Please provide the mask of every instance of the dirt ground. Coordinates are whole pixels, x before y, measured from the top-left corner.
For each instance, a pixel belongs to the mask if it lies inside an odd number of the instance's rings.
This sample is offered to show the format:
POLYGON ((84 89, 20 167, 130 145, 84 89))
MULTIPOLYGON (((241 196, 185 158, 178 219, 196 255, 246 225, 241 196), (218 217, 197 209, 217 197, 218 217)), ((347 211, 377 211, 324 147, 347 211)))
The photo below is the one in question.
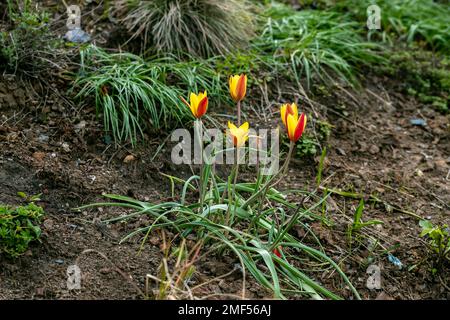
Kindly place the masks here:
MULTIPOLYGON (((161 173, 189 176, 189 168, 176 166, 170 162, 170 146, 166 145, 158 152, 158 146, 166 140, 167 132, 148 134, 145 143, 133 150, 129 144, 116 148, 105 139, 100 119, 96 119, 94 106, 78 107, 63 89, 68 85, 61 80, 47 83, 10 76, 1 76, 0 84, 0 203, 21 204, 17 191, 32 195, 42 193, 40 204, 48 214, 43 225, 42 243, 33 245, 27 253, 16 260, 0 259, 0 299, 139 299, 144 288, 146 274, 156 275, 162 257, 160 235, 152 235, 140 252, 140 237, 118 244, 121 238, 138 227, 148 225, 147 218, 140 218, 126 224, 122 223, 103 225, 99 221, 123 213, 116 209, 90 209, 77 212, 73 208, 100 200, 102 192, 128 195, 144 201, 159 201, 170 199, 170 183, 161 173), (76 262, 82 270, 82 289, 68 291, 66 268, 76 262), (125 164, 124 159, 131 155, 133 159, 125 164)), ((333 194, 327 202, 327 215, 335 225, 330 229, 316 222, 311 225, 329 256, 338 262, 364 299, 450 299, 450 275, 447 268, 433 276, 430 270, 430 252, 420 234, 417 216, 437 222, 450 224, 450 130, 448 117, 400 92, 400 79, 381 78, 376 75, 368 75, 359 91, 348 88, 324 94, 311 94, 312 104, 305 101, 301 104, 310 113, 326 120, 333 125, 326 158, 322 185, 332 189, 349 191, 376 196, 380 200, 367 206, 363 219, 379 219, 385 224, 371 227, 365 232, 379 240, 383 247, 403 263, 401 270, 390 262, 385 252, 368 253, 366 237, 361 240, 363 244, 350 247, 346 232, 359 200, 333 194), (376 291, 366 288, 368 259, 381 269, 382 287, 376 291), (421 126, 412 124, 411 119, 425 119, 427 124, 421 126)), ((211 256, 198 263, 193 283, 202 283, 228 273, 227 277, 213 281, 198 292, 199 296, 223 297, 240 294, 242 287, 240 271, 231 272, 236 261, 232 256, 211 256)), ((285 189, 296 187, 311 191, 315 189, 318 159, 296 159, 291 163, 288 179, 278 188, 285 189)), ((334 292, 350 298, 351 294, 336 274, 326 269, 313 275, 315 279, 334 292)), ((275 126, 279 124, 278 107, 274 105, 262 114, 244 108, 244 113, 251 123, 275 126)), ((269 298, 271 294, 250 280, 247 284, 247 298, 269 298)), ((224 112, 213 108, 211 112, 224 112)))

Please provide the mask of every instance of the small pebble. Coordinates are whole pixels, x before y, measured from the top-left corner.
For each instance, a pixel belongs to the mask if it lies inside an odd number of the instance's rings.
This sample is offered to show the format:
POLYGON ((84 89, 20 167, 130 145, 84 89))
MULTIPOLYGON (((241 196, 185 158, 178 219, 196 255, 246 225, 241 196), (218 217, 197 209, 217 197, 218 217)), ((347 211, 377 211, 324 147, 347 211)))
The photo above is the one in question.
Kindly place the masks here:
POLYGON ((425 120, 421 119, 411 119, 410 122, 412 125, 421 126, 426 126, 426 124, 427 124, 425 120))

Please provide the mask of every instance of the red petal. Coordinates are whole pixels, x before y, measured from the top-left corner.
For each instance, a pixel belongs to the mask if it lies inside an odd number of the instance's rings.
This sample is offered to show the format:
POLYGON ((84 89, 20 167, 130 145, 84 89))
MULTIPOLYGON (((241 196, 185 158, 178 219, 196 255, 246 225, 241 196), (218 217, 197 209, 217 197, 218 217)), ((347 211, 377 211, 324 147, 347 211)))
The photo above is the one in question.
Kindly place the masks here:
POLYGON ((302 135, 304 130, 305 124, 305 115, 306 114, 302 113, 296 127, 294 135, 294 141, 297 141, 302 135))
POLYGON ((237 100, 241 100, 244 98, 246 90, 245 77, 245 75, 241 75, 238 81, 237 86, 236 94, 237 96, 237 100))
POLYGON ((281 258, 281 254, 277 248, 276 247, 273 251, 273 252, 277 257, 281 258))
POLYGON ((203 116, 206 113, 208 104, 208 99, 209 98, 205 97, 199 102, 198 107, 196 117, 199 118, 203 116))

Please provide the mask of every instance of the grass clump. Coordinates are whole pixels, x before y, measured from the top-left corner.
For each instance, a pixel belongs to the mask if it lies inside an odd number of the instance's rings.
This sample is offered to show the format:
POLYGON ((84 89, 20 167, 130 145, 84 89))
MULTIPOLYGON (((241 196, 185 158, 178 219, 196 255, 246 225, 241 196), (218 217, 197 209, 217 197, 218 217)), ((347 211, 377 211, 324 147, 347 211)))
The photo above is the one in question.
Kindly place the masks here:
POLYGON ((357 22, 351 21, 344 15, 329 11, 302 10, 297 12, 283 5, 274 3, 264 12, 268 19, 263 27, 261 35, 255 41, 255 45, 263 54, 272 55, 277 59, 287 63, 291 68, 297 80, 305 78, 308 88, 313 81, 334 82, 335 76, 350 84, 355 84, 357 80, 357 67, 367 65, 384 60, 375 51, 380 47, 372 42, 364 41, 358 33, 360 26, 357 22))
POLYGON ((43 73, 60 67, 56 62, 61 60, 61 55, 58 49, 60 42, 51 33, 49 27, 49 18, 48 14, 32 4, 32 2, 27 0, 21 1, 15 1, 9 0, 7 3, 7 14, 6 29, 0 32, 0 67, 6 72, 15 73, 22 73, 33 77, 37 77, 43 73))
POLYGON ((0 253, 14 258, 19 256, 27 250, 31 242, 39 240, 41 233, 40 225, 44 216, 44 212, 43 208, 33 203, 30 203, 25 206, 11 207, 0 203, 0 253))
POLYGON ((431 105, 438 111, 442 113, 449 113, 450 73, 450 61, 446 58, 428 51, 420 50, 407 50, 390 52, 389 63, 382 71, 393 77, 402 79, 401 86, 401 90, 405 93, 415 96, 422 103, 431 105))
MULTIPOLYGON (((417 42, 430 49, 446 52, 450 52, 450 27, 449 22, 450 10, 450 6, 444 3, 440 3, 432 0, 379 0, 375 1, 346 0, 342 1, 336 1, 336 5, 335 9, 342 12, 349 13, 364 26, 367 19, 367 7, 372 4, 378 5, 381 8, 381 39, 392 41, 397 39, 408 43, 417 42)), ((376 35, 379 31, 373 31, 370 35, 376 35)))
POLYGON ((90 46, 81 52, 82 67, 75 80, 75 87, 80 88, 77 97, 85 99, 94 96, 97 114, 103 114, 105 130, 110 131, 117 142, 128 140, 135 144, 146 128, 153 130, 172 128, 182 124, 191 117, 190 112, 180 101, 179 97, 185 95, 185 90, 206 90, 210 93, 220 97, 222 93, 218 81, 218 77, 215 73, 206 63, 194 60, 189 62, 180 62, 168 57, 155 59, 146 61, 139 57, 128 53, 109 53, 95 46, 90 46))
POLYGON ((205 57, 210 57, 228 52, 232 49, 245 47, 253 33, 253 17, 249 10, 249 3, 245 0, 153 0, 149 1, 125 0, 119 2, 117 12, 121 18, 120 20, 131 34, 133 38, 141 38, 145 48, 155 48, 156 52, 165 54, 169 53, 180 55, 187 53, 194 56, 205 57))

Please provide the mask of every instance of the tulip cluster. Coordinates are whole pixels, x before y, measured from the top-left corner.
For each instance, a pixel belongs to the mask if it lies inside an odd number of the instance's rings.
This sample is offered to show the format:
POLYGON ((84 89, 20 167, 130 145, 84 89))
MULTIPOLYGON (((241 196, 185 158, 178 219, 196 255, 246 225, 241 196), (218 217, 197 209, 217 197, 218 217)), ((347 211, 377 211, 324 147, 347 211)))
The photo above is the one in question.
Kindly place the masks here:
MULTIPOLYGON (((243 147, 248 139, 249 129, 249 123, 247 122, 241 124, 240 110, 241 106, 241 102, 245 98, 247 90, 247 77, 244 73, 240 75, 234 75, 229 78, 229 91, 233 101, 237 104, 238 126, 228 121, 228 127, 233 140, 234 145, 238 148, 243 147)), ((300 139, 306 127, 307 119, 306 115, 303 113, 299 114, 297 105, 295 103, 289 104, 290 103, 281 105, 280 112, 282 121, 286 129, 287 135, 291 143, 291 149, 296 142, 300 139)), ((208 102, 207 91, 197 93, 190 93, 190 103, 181 97, 184 104, 189 108, 196 119, 200 119, 207 112, 208 106, 208 102)))
MULTIPOLYGON (((290 141, 289 153, 284 164, 281 177, 275 182, 272 180, 278 175, 275 175, 247 200, 243 206, 244 207, 256 199, 262 194, 266 193, 269 189, 283 179, 283 177, 286 173, 295 144, 301 137, 305 129, 307 121, 307 116, 303 113, 299 114, 297 105, 295 103, 289 104, 290 103, 281 105, 280 112, 282 122, 286 129, 287 135, 290 141)), ((243 147, 249 138, 249 122, 241 123, 241 103, 245 98, 247 90, 247 77, 244 73, 240 75, 234 75, 229 78, 229 90, 231 97, 236 104, 237 108, 237 125, 229 121, 228 124, 229 133, 236 149, 236 161, 238 157, 239 148, 243 147)), ((196 119, 199 126, 194 126, 197 128, 201 127, 201 118, 206 114, 208 107, 208 102, 207 91, 196 94, 191 92, 189 102, 181 97, 184 104, 191 110, 192 114, 196 119)), ((230 199, 234 199, 239 166, 237 160, 234 169, 234 181, 230 199)), ((200 192, 200 205, 199 210, 202 210, 203 206, 204 184, 201 175, 199 184, 200 192)), ((273 254, 279 258, 282 257, 281 251, 282 247, 274 243, 271 248, 273 254)), ((230 220, 230 206, 228 206, 226 217, 226 225, 230 220)), ((238 205, 234 204, 235 211, 238 205)))

